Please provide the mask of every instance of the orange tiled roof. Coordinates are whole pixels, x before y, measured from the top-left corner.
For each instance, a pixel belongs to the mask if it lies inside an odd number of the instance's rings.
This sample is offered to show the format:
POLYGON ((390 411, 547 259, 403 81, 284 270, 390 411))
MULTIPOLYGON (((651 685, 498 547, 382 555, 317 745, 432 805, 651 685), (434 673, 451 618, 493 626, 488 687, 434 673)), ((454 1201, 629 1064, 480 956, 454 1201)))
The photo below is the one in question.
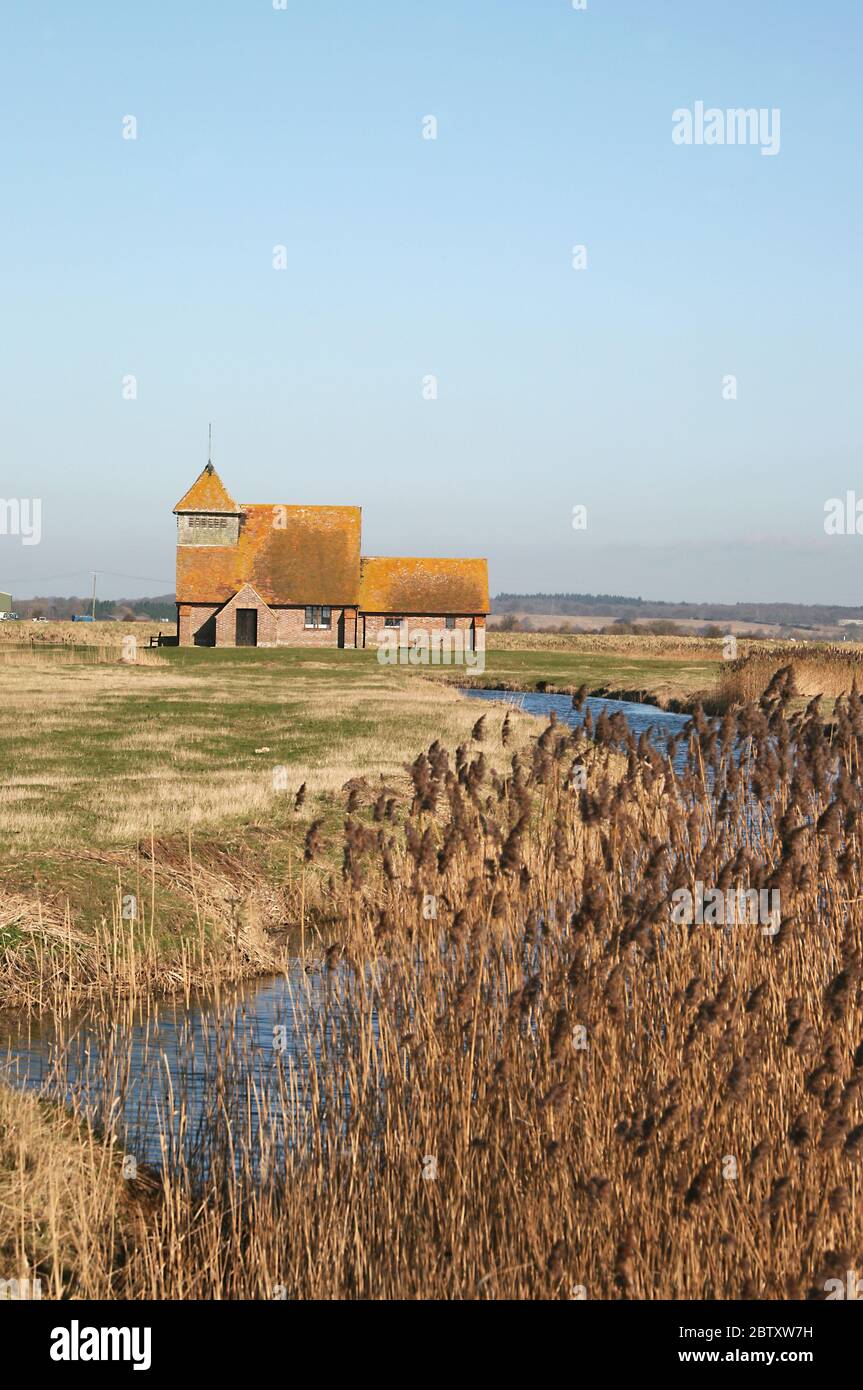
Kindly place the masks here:
MULTIPOLYGON (((235 545, 177 546, 177 602, 221 603, 231 598, 245 583, 251 584, 268 604, 302 605, 306 604, 357 605, 359 598, 361 508, 357 507, 320 506, 283 506, 248 504, 234 509, 241 512, 239 542, 235 545)), ((200 478, 178 507, 185 508, 197 489, 200 478)), ((195 498, 195 510, 214 509, 195 498)))
POLYGON ((240 510, 225 488, 212 464, 208 462, 192 486, 174 508, 174 512, 192 511, 197 512, 227 512, 235 514, 240 510))
POLYGON ((400 615, 463 615, 488 613, 489 607, 487 561, 483 559, 461 559, 406 557, 363 557, 361 565, 360 606, 364 612, 400 615))

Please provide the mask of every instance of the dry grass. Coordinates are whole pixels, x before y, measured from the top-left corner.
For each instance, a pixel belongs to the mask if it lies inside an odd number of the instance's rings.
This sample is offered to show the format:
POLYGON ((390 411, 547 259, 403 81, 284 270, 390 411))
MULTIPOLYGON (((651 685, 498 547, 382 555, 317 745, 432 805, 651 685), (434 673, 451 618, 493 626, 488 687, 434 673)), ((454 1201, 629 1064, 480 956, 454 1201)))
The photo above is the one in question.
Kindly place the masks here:
POLYGON ((152 841, 136 857, 124 852, 95 852, 90 858, 115 880, 102 915, 83 923, 75 918, 69 902, 57 894, 47 900, 0 888, 0 995, 4 1009, 39 1015, 49 1009, 68 1012, 86 999, 109 1011, 121 997, 134 1005, 143 997, 182 993, 188 999, 193 989, 279 970, 284 963, 291 929, 296 922, 311 935, 322 901, 292 873, 281 886, 268 880, 250 855, 233 855, 222 849, 191 859, 191 846, 175 841, 152 841), (166 934, 164 900, 180 903, 180 927, 166 934), (133 919, 123 910, 131 895, 136 903, 133 919))
MULTIPOLYGON (((272 1082, 262 1091, 248 1030, 223 1037, 205 1102, 206 1164, 180 1162, 170 1171, 133 1252, 118 1238, 111 1282, 131 1297, 446 1298, 679 1298, 825 1297, 824 1281, 859 1266, 863 1235, 863 901, 859 893, 863 804, 863 703, 856 694, 838 704, 828 726, 815 706, 789 718, 790 686, 782 680, 754 706, 714 722, 695 716, 682 769, 628 733, 618 720, 599 719, 591 736, 553 724, 515 757, 505 776, 491 772, 483 751, 499 710, 453 755, 436 742, 413 763, 408 800, 356 785, 345 808, 341 876, 329 885, 333 909, 321 977, 295 1005, 295 1053, 266 1067, 272 1082), (726 889, 754 887, 781 894, 780 932, 675 924, 671 895, 698 882, 726 889)), ((31 1236, 25 1224, 19 1249, 32 1266, 31 1236)), ((307 873, 315 873, 319 850, 310 834, 307 873)))
POLYGON ((667 636, 583 633, 562 634, 558 633, 510 632, 489 629, 487 637, 487 651, 559 651, 601 654, 642 655, 657 657, 720 660, 722 656, 722 639, 708 639, 695 636, 667 636))
POLYGON ((123 1181, 112 1143, 99 1140, 92 1131, 59 1109, 0 1085, 0 1279, 26 1281, 40 1280, 42 1298, 87 1296, 108 1299, 116 1282, 117 1259, 121 1241, 133 1246, 139 1221, 131 1186, 123 1181))
POLYGON ((70 644, 60 646, 33 646, 25 649, 0 645, 0 667, 5 671, 11 668, 19 669, 24 661, 30 671, 50 671, 57 667, 90 667, 120 662, 124 665, 153 666, 166 666, 166 661, 157 650, 139 646, 134 661, 123 661, 121 654, 122 648, 120 644, 105 643, 84 645, 74 645, 70 644))
MULTIPOLYGON (((117 663, 48 669, 37 655, 10 668, 6 690, 8 722, 0 832, 8 849, 0 868, 0 1003, 39 1010, 50 1002, 117 989, 126 994, 192 988, 191 984, 279 967, 288 933, 329 910, 312 883, 306 888, 301 871, 305 828, 314 816, 332 817, 333 798, 354 778, 402 792, 410 784, 405 766, 419 736, 464 741, 479 712, 450 688, 366 663, 343 682, 298 670, 286 684, 282 666, 171 668, 127 667, 117 663), (147 930, 131 937, 121 915, 123 896, 131 892, 141 903, 147 930), (253 951, 237 927, 238 916, 258 922, 259 947, 253 951), (302 810, 294 810, 299 787, 304 786, 302 810), (273 777, 275 768, 287 768, 283 783, 273 777)), ((514 747, 536 730, 534 719, 513 708, 509 722, 514 747)), ((497 732, 486 743, 490 765, 504 766, 509 754, 497 732)))
POLYGON ((781 647, 759 645, 734 661, 725 663, 721 669, 718 693, 719 701, 726 705, 741 704, 759 700, 771 681, 784 669, 791 673, 795 694, 808 700, 816 696, 831 698, 848 695, 854 687, 863 685, 863 651, 858 645, 800 647, 785 644, 781 647))
MULTIPOLYGON (((162 834, 275 815, 288 798, 274 788, 273 767, 288 766, 292 791, 305 781, 310 798, 339 790, 352 775, 399 779, 418 739, 462 740, 476 716, 471 706, 446 686, 369 664, 342 683, 319 679, 302 668, 286 683, 278 668, 238 681, 235 669, 220 667, 186 670, 170 667, 161 653, 140 651, 137 666, 88 660, 82 651, 58 654, 70 662, 54 667, 55 654, 18 659, 4 671, 4 709, 7 741, 0 834, 19 849, 126 842, 154 832, 162 834)), ((532 720, 518 711, 512 717, 523 730, 532 720)), ((490 748, 490 757, 500 757, 501 748, 490 748)))
POLYGON ((76 623, 64 620, 41 622, 19 620, 15 621, 0 621, 0 648, 19 649, 24 652, 59 645, 77 647, 88 646, 115 647, 121 645, 124 636, 131 633, 136 637, 139 647, 147 645, 151 635, 176 636, 176 625, 174 621, 159 623, 151 621, 103 621, 76 623))

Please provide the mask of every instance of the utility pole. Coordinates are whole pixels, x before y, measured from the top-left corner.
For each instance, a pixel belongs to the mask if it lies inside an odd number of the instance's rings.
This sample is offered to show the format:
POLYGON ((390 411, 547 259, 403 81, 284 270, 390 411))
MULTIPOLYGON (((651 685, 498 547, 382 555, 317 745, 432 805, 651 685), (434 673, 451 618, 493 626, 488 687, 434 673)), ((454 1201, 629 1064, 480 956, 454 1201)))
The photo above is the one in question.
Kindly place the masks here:
POLYGON ((92 612, 92 617, 95 622, 96 591, 97 572, 93 572, 92 612))

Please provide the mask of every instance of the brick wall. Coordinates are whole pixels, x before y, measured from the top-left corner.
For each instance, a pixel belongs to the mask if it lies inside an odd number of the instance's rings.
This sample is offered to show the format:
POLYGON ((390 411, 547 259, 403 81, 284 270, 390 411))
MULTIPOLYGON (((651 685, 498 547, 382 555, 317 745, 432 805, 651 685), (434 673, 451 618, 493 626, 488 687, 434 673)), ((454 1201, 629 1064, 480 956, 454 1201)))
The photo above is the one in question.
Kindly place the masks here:
MULTIPOLYGON (((228 605, 178 604, 179 642, 180 646, 201 645, 236 646, 236 607, 254 607, 258 612, 258 646, 359 647, 377 648, 379 634, 384 631, 398 633, 400 629, 386 629, 384 614, 368 614, 357 616, 355 610, 332 607, 332 626, 328 629, 306 629, 304 607, 275 607, 271 610, 247 593, 236 603, 232 600, 228 605)), ((446 631, 446 618, 441 615, 413 615, 403 621, 408 633, 416 628, 431 633, 446 631)), ((462 632, 465 642, 472 625, 477 629, 486 627, 485 615, 460 616, 455 619, 455 630, 462 632)))
POLYGON ((257 646, 262 647, 271 647, 276 645, 277 620, 276 614, 258 600, 248 594, 240 597, 236 604, 233 600, 217 614, 215 622, 217 647, 236 647, 236 635, 237 613, 239 609, 254 609, 257 613, 257 646))
MULTIPOLYGON (((360 618, 359 631, 359 644, 367 647, 376 648, 378 644, 378 637, 381 632, 399 633, 400 629, 386 628, 386 616, 382 614, 362 614, 360 618)), ((406 628, 407 634, 416 629, 433 633, 446 630, 446 617, 439 615, 405 617, 401 628, 406 628)), ((485 617, 457 616, 455 620, 455 630, 464 633, 463 639, 467 644, 467 635, 475 621, 477 627, 485 625, 485 617)))
POLYGON ((305 609, 301 607, 275 609, 278 618, 277 639, 281 645, 320 647, 354 647, 356 643, 356 619, 354 610, 335 607, 331 608, 331 628, 305 629, 305 609), (344 637, 340 643, 341 632, 344 637))
POLYGON ((218 611, 220 605, 200 605, 178 604, 178 634, 180 646, 189 646, 197 644, 206 645, 213 645, 215 641, 215 624, 211 621, 218 611))
POLYGON ((179 646, 212 645, 232 647, 236 645, 236 608, 255 608, 258 613, 258 646, 284 645, 318 647, 356 647, 357 637, 356 610, 333 607, 331 613, 332 621, 330 629, 305 629, 305 607, 276 607, 269 609, 247 593, 226 606, 178 604, 179 646))

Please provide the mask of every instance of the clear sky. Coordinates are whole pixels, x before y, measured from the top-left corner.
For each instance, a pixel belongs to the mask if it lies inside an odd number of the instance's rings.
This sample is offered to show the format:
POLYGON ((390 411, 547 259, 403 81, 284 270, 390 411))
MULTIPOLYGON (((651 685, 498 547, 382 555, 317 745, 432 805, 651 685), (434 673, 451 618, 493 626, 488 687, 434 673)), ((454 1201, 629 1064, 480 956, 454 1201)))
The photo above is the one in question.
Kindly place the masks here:
POLYGON ((825 536, 824 502, 863 486, 861 443, 861 96, 863 9, 858 0, 586 0, 404 0, 194 0, 51 4, 3 0, 0 39, 1 498, 42 499, 41 543, 0 534, 0 587, 19 595, 87 592, 92 568, 104 597, 172 590, 175 535, 172 507, 207 461, 207 422, 213 420, 215 465, 238 501, 362 504, 365 553, 488 555, 492 590, 602 591, 671 599, 863 602, 863 536, 825 536), (781 111, 781 148, 769 157, 756 145, 675 145, 672 112, 696 104, 781 111), (587 529, 572 529, 575 505, 587 507, 587 529), (573 246, 586 246, 587 269, 573 269, 573 246), (422 139, 424 117, 437 118, 437 140, 422 139), (423 399, 423 379, 437 377, 437 399, 423 399), (737 399, 723 399, 725 377, 737 377, 737 399), (137 121, 137 139, 123 139, 125 117, 137 121))

